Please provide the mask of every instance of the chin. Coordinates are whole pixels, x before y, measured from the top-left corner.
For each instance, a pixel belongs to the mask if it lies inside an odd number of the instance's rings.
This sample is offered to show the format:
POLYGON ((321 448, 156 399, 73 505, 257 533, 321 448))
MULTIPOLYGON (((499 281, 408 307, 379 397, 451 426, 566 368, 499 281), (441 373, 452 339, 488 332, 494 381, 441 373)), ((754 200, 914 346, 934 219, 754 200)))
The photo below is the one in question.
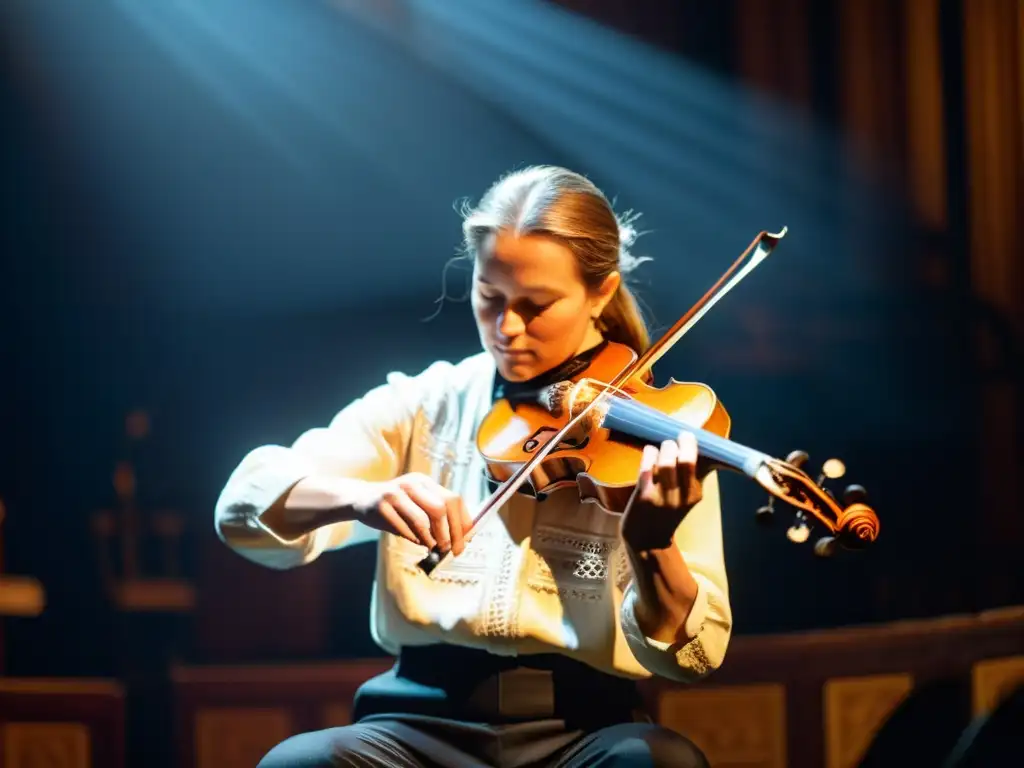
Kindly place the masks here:
POLYGON ((521 360, 511 360, 494 350, 491 350, 491 355, 501 376, 508 381, 517 383, 527 381, 540 373, 537 366, 537 361, 531 357, 521 360))
POLYGON ((534 365, 523 363, 510 363, 500 358, 497 363, 497 367, 503 377, 508 381, 517 383, 527 381, 535 376, 539 373, 534 365))

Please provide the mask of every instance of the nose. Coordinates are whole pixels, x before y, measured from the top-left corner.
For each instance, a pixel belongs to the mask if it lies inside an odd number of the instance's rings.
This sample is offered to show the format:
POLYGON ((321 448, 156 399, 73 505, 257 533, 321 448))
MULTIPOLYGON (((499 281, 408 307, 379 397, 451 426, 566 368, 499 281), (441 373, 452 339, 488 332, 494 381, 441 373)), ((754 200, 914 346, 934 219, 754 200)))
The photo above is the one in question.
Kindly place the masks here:
POLYGON ((512 338, 522 333, 525 329, 525 324, 522 318, 516 313, 510 309, 506 309, 499 315, 498 320, 497 329, 500 335, 506 338, 512 338))

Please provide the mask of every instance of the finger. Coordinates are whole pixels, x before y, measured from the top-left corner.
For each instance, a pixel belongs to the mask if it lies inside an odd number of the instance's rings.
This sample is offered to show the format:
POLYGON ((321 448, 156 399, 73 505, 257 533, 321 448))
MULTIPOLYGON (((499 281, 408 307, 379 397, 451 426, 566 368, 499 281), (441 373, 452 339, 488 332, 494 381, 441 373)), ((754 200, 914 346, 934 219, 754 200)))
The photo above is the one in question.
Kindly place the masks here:
POLYGON ((677 443, 673 440, 663 441, 660 449, 658 463, 656 469, 656 481, 661 488, 664 504, 669 507, 678 507, 681 502, 681 493, 678 481, 678 475, 677 462, 679 450, 677 443))
POLYGON ((447 553, 451 547, 451 536, 446 512, 439 516, 430 518, 430 522, 431 532, 437 542, 438 548, 443 552, 447 553))
POLYGON ((678 454, 678 446, 674 440, 666 440, 661 443, 657 464, 655 470, 655 481, 665 489, 669 488, 675 485, 676 472, 676 465, 678 454))
POLYGON ((695 436, 686 430, 679 434, 676 443, 677 447, 676 478, 677 485, 682 489, 687 488, 695 472, 698 455, 698 448, 695 436))
POLYGON ((696 467, 699 456, 699 448, 696 437, 693 433, 684 430, 678 435, 679 454, 677 466, 678 470, 678 482, 682 493, 684 506, 691 508, 701 500, 703 488, 697 474, 696 467))
POLYGON ((649 481, 654 468, 658 459, 658 448, 652 445, 645 445, 642 453, 639 470, 639 475, 641 479, 645 478, 649 481))
POLYGON ((385 530, 390 533, 397 535, 415 544, 423 544, 427 543, 421 537, 416 535, 390 502, 382 500, 379 505, 378 510, 381 518, 387 526, 385 530))
POLYGON ((445 495, 447 491, 425 477, 420 478, 411 476, 402 480, 400 486, 409 496, 415 504, 431 516, 445 514, 445 495))
POLYGON ((653 481, 653 473, 657 463, 659 455, 658 447, 652 445, 645 445, 641 457, 637 486, 639 489, 641 498, 651 503, 658 503, 660 494, 658 488, 653 481))
POLYGON ((451 528, 449 517, 448 498, 454 494, 426 475, 417 474, 408 476, 402 486, 407 489, 410 496, 429 515, 431 532, 441 551, 447 552, 452 545, 451 528))
POLYGON ((410 496, 403 489, 399 488, 386 494, 384 501, 388 502, 395 510, 401 518, 418 537, 418 542, 423 544, 432 549, 437 546, 438 542, 436 534, 434 534, 429 513, 414 502, 410 496))
POLYGON ((461 510, 461 499, 455 494, 451 492, 446 499, 446 514, 449 530, 451 537, 451 550, 454 555, 460 555, 464 548, 463 514, 461 510))
POLYGON ((695 465, 698 457, 698 446, 696 438, 694 434, 688 430, 684 430, 679 433, 676 442, 678 452, 677 463, 682 464, 695 465))

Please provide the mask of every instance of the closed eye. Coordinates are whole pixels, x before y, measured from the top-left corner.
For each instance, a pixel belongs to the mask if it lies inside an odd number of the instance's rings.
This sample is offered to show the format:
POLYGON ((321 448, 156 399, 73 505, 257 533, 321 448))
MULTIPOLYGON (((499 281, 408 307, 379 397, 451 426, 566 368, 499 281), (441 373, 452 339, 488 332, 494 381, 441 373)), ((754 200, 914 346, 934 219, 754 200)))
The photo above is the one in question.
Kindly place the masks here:
MULTIPOLYGON (((510 302, 516 310, 525 316, 533 317, 543 313, 559 300, 555 298, 544 301, 535 301, 525 298, 510 302)), ((478 286, 477 293, 481 301, 489 303, 502 302, 506 301, 505 297, 500 293, 489 292, 478 286)))

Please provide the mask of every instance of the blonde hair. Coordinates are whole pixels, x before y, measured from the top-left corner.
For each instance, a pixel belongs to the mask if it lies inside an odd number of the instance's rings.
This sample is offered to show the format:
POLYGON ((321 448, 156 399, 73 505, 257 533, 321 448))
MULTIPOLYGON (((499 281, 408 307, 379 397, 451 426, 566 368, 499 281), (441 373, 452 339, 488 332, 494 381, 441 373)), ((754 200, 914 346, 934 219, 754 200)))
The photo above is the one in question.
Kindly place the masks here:
POLYGON ((605 195, 588 179, 577 173, 556 166, 532 166, 505 175, 486 192, 476 207, 463 209, 463 232, 466 255, 475 257, 487 237, 500 231, 510 231, 518 235, 541 235, 553 238, 568 247, 574 254, 583 279, 589 288, 596 289, 609 274, 617 270, 622 276, 622 282, 596 322, 605 339, 627 345, 641 355, 650 345, 649 332, 636 300, 625 279, 638 264, 651 259, 634 257, 629 250, 638 235, 632 224, 638 217, 628 212, 618 217, 605 195))

